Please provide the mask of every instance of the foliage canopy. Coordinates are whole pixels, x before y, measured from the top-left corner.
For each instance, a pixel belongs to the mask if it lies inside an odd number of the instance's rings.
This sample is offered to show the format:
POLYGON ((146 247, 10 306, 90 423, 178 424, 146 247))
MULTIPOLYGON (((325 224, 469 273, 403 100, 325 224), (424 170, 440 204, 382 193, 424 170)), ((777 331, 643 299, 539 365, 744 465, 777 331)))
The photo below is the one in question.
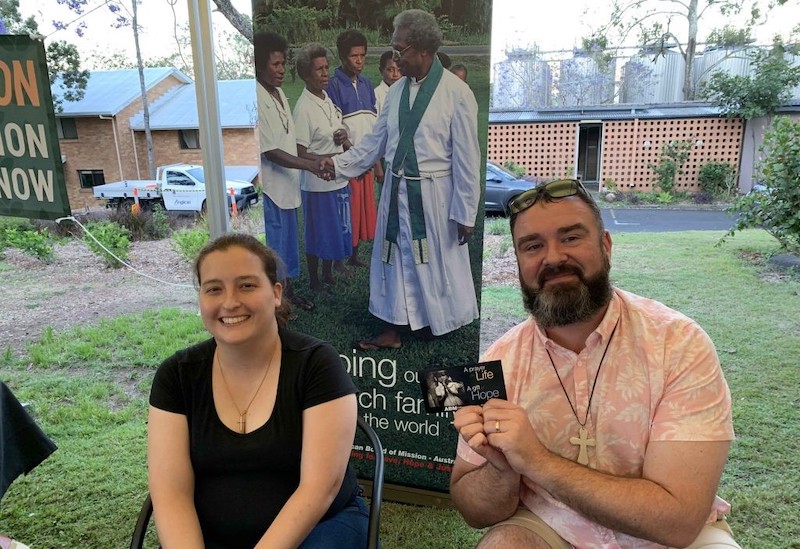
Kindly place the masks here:
POLYGON ((735 224, 726 236, 733 236, 735 232, 747 228, 760 227, 766 230, 779 241, 782 247, 790 251, 800 251, 800 123, 785 116, 780 116, 775 119, 771 128, 765 135, 761 150, 765 157, 757 165, 757 174, 765 187, 764 191, 750 193, 738 199, 728 211, 739 215, 735 224))

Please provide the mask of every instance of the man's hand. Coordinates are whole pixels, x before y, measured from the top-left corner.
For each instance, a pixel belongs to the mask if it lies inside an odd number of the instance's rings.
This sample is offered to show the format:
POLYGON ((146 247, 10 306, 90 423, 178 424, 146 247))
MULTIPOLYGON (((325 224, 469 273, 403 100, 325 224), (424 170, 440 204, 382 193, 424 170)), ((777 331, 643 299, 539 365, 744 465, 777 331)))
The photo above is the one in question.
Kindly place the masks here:
POLYGON ((325 180, 329 180, 333 179, 333 175, 321 167, 325 157, 314 155, 314 158, 304 158, 303 160, 304 164, 303 169, 312 173, 318 177, 325 180))
POLYGON ((483 415, 483 409, 479 406, 467 406, 459 409, 455 412, 453 424, 461 436, 475 452, 482 456, 492 465, 500 471, 507 471, 511 469, 506 459, 499 450, 491 446, 487 437, 485 430, 485 419, 483 415))
POLYGON ((548 457, 550 453, 541 443, 535 433, 525 410, 519 406, 506 400, 498 399, 491 399, 484 405, 482 413, 483 421, 483 429, 489 445, 501 453, 512 469, 521 474, 533 465, 548 457))
POLYGON ((319 162, 317 167, 319 171, 324 175, 319 176, 327 180, 331 180, 335 179, 335 165, 332 158, 328 157, 320 157, 319 162))
POLYGON ((463 245, 467 243, 470 239, 473 233, 474 228, 463 225, 459 223, 458 226, 458 244, 463 245))

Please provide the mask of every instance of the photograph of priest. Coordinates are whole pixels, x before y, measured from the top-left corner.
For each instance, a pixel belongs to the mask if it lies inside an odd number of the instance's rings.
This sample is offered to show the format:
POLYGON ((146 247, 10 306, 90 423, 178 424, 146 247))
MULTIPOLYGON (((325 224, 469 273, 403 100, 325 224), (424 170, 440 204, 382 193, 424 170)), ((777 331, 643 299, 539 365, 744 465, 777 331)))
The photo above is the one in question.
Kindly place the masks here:
POLYGON ((334 170, 337 178, 358 176, 385 156, 387 168, 379 202, 376 235, 371 261, 369 312, 388 324, 378 335, 356 342, 361 350, 402 347, 402 331, 428 329, 433 336, 443 335, 469 324, 479 317, 467 243, 472 234, 480 199, 481 160, 477 124, 478 107, 473 93, 466 83, 442 67, 437 55, 443 37, 433 14, 411 8, 395 16, 392 43, 395 61, 404 78, 389 90, 382 111, 371 132, 345 153, 323 161, 326 170, 334 170))

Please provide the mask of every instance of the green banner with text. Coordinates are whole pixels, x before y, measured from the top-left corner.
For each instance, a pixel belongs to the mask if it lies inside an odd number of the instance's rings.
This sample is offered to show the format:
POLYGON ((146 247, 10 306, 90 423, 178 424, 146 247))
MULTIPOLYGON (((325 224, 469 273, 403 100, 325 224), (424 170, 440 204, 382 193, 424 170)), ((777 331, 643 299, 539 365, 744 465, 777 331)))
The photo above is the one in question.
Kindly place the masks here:
POLYGON ((71 214, 64 176, 43 43, 27 36, 1 35, 0 40, 0 216, 8 216, 54 220, 71 214))

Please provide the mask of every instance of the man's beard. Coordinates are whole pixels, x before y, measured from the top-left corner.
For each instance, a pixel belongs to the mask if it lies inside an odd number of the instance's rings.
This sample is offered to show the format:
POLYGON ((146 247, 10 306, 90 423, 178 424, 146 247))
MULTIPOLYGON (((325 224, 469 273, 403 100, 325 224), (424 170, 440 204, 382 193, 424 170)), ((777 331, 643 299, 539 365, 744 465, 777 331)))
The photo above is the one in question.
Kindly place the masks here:
POLYGON ((527 311, 532 315, 539 325, 545 328, 564 326, 588 320, 601 309, 608 304, 612 296, 612 288, 609 275, 610 267, 608 256, 604 254, 604 267, 596 274, 586 279, 578 267, 567 265, 543 269, 538 278, 539 290, 527 285, 520 274, 520 282, 524 305, 527 311), (579 279, 577 284, 573 283, 558 284, 549 288, 545 286, 546 280, 564 274, 573 274, 579 279))

